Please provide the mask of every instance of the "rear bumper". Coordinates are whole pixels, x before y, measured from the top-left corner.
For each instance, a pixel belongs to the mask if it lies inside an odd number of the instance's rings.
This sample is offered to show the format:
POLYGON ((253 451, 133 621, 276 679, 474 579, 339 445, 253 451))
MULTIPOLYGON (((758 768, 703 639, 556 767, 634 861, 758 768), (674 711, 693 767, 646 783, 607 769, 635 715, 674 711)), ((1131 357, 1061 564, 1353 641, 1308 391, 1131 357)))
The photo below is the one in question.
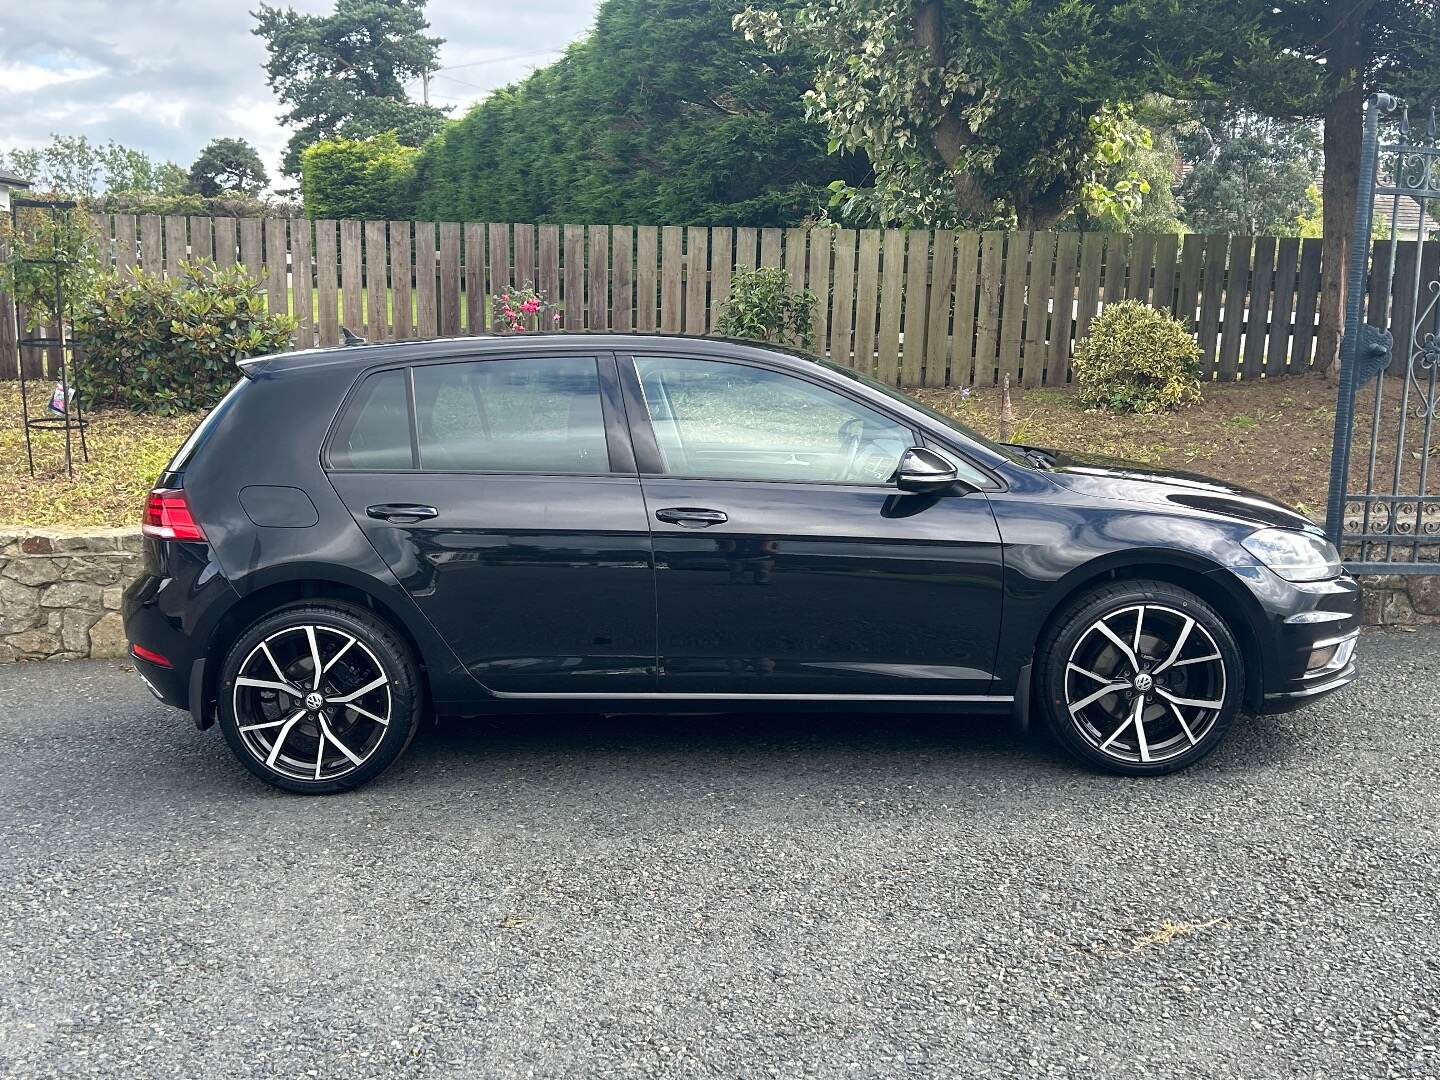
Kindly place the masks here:
POLYGON ((136 655, 132 652, 130 656, 136 672, 146 686, 157 699, 168 705, 179 708, 188 707, 189 684, 187 671, 164 666, 136 655))
MULTIPOLYGON (((219 618, 238 598, 210 558, 207 545, 147 540, 145 570, 128 585, 122 598, 122 615, 135 669, 150 691, 163 703, 196 713, 196 698, 200 696, 204 685, 205 647, 219 618), (164 658, 167 665, 134 653, 135 646, 164 658)), ((197 725, 204 726, 205 717, 196 714, 197 725)))

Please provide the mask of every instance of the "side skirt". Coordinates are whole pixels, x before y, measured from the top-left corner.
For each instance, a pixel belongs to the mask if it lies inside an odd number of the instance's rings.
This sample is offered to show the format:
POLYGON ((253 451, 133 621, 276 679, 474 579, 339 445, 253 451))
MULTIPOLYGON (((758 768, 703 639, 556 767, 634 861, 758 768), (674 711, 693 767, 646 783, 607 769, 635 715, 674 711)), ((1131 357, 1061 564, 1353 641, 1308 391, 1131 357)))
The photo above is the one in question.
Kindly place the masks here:
POLYGON ((919 702, 996 705, 1013 703, 1015 699, 1012 695, 894 695, 782 693, 772 694, 682 693, 609 693, 587 692, 531 693, 495 692, 495 698, 510 700, 560 700, 673 701, 701 701, 856 702, 894 703, 919 702))

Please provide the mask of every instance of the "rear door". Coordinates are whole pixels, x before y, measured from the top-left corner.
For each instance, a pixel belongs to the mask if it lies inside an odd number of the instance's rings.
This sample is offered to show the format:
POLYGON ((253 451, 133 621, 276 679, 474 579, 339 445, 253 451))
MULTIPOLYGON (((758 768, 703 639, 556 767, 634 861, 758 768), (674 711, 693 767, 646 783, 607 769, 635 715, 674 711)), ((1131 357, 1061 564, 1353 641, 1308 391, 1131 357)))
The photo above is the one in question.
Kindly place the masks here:
POLYGON ((498 693, 633 693, 653 690, 655 665, 654 577, 647 516, 618 394, 613 356, 578 350, 571 354, 512 356, 427 363, 372 373, 356 388, 327 444, 329 478, 372 543, 475 679, 498 693))
MULTIPOLYGON (((991 689, 1001 612, 1002 551, 996 522, 983 489, 937 496, 901 493, 891 479, 905 450, 921 440, 912 427, 821 380, 754 362, 682 355, 635 355, 620 367, 655 545, 661 690, 665 694, 987 698, 991 689)), ((982 471, 956 460, 976 487, 994 483, 982 471)))

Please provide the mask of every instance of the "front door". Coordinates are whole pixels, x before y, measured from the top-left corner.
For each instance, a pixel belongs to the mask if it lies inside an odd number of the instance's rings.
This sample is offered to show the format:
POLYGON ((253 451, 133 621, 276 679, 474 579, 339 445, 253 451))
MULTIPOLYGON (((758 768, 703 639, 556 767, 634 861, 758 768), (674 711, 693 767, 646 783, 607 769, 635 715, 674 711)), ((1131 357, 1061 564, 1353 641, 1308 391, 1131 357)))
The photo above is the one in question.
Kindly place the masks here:
POLYGON ((653 690, 655 662, 654 577, 646 512, 618 401, 612 356, 556 355, 430 363, 372 374, 359 388, 337 426, 327 451, 331 480, 374 546, 472 675, 488 689, 502 693, 633 693, 653 690))
POLYGON ((622 368, 655 548, 661 692, 669 694, 765 695, 986 696, 991 688, 1000 617, 1002 557, 998 529, 983 491, 938 496, 900 493, 891 480, 904 451, 919 441, 915 430, 818 380, 757 364, 676 356, 638 355, 622 368))

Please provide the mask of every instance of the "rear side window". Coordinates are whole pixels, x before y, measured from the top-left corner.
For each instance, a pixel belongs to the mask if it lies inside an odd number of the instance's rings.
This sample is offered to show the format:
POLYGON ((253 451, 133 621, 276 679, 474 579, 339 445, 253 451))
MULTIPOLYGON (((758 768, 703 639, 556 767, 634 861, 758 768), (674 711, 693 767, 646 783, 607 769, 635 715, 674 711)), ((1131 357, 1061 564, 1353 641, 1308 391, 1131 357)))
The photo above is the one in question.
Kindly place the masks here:
POLYGON ((414 467, 410 434, 409 410, 404 371, 396 370, 369 375, 349 404, 337 427, 329 452, 332 466, 339 469, 376 470, 410 469, 414 467))
POLYGON ((610 471, 597 365, 594 357, 536 357, 523 359, 474 361, 416 367, 413 372, 420 467, 425 470, 573 474, 602 474, 610 471))

